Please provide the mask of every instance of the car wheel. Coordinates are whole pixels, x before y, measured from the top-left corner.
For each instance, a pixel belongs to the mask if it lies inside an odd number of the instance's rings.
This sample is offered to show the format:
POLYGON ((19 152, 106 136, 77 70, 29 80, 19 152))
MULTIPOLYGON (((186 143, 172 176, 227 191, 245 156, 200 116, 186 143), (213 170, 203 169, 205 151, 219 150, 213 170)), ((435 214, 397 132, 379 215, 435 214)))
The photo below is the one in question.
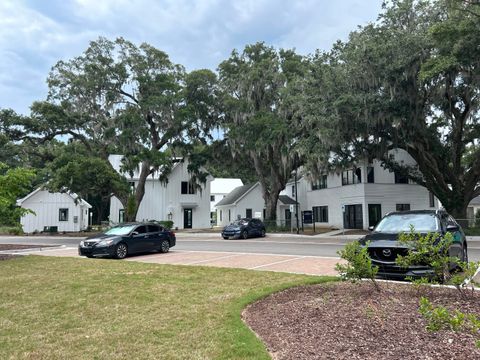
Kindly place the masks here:
POLYGON ((166 253, 168 252, 170 247, 169 242, 168 240, 163 240, 161 243, 160 248, 160 252, 162 253, 166 253))
POLYGON ((265 229, 262 229, 261 232, 261 237, 265 237, 266 236, 266 232, 265 229))
POLYGON ((247 230, 244 230, 241 235, 243 239, 247 239, 248 238, 248 234, 247 230))
POLYGON ((126 257, 128 253, 128 249, 125 243, 120 243, 116 246, 115 251, 115 258, 119 259, 123 259, 126 257))
POLYGON ((86 255, 87 258, 94 258, 94 256, 92 255, 86 255))

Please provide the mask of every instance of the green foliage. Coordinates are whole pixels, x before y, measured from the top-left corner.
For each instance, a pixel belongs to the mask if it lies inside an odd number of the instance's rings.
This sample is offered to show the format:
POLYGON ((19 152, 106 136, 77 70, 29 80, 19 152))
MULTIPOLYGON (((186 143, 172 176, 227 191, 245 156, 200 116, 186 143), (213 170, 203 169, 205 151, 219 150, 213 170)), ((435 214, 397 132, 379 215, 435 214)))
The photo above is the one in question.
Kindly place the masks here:
POLYGON ((423 297, 420 300, 420 304, 419 311, 422 316, 427 320, 427 324, 426 329, 433 332, 446 329, 447 330, 459 331, 464 325, 465 321, 467 318, 462 312, 456 311, 452 313, 447 309, 445 307, 441 306, 434 307, 430 301, 427 298, 423 297))
POLYGON ((125 213, 126 221, 129 222, 135 221, 136 210, 137 208, 136 199, 134 195, 132 194, 128 195, 127 204, 125 209, 125 213))
POLYGON ((159 224, 168 229, 172 229, 174 224, 174 222, 170 220, 161 220, 163 221, 159 221, 159 224))
POLYGON ((23 234, 23 230, 21 226, 19 225, 15 225, 13 226, 0 226, 0 234, 17 235, 21 235, 23 234))
MULTIPOLYGON (((426 328, 428 331, 435 332, 443 330, 450 330, 458 332, 468 332, 479 337, 480 333, 480 319, 474 314, 466 314, 456 310, 451 312, 443 306, 439 306, 435 307, 427 298, 421 297, 419 305, 419 312, 424 317, 427 322, 426 328)), ((476 346, 479 348, 480 340, 476 340, 476 346)))
POLYGON ((30 210, 16 206, 16 200, 22 196, 26 195, 32 190, 31 185, 36 173, 33 170, 24 168, 9 168, 4 164, 0 162, 0 224, 5 225, 17 225, 21 216, 28 213, 34 213, 30 210))
POLYGON ((278 196, 290 178, 293 170, 301 165, 296 148, 301 133, 299 104, 298 100, 300 85, 306 71, 306 60, 291 50, 277 50, 262 43, 257 43, 252 45, 247 45, 241 53, 233 51, 230 57, 219 65, 219 78, 222 101, 221 105, 224 115, 219 124, 225 131, 225 136, 236 161, 250 164, 249 168, 254 167, 258 181, 260 181, 266 206, 266 219, 275 220, 278 196))
POLYGON ((352 282, 356 282, 362 279, 368 279, 372 281, 377 291, 381 290, 378 284, 375 280, 375 277, 378 271, 378 266, 373 266, 368 251, 368 243, 363 247, 357 240, 346 245, 344 249, 340 250, 338 253, 342 259, 347 260, 346 264, 337 263, 335 268, 340 274, 343 280, 348 280, 352 282))
POLYGON ((480 36, 480 17, 471 14, 473 5, 448 6, 446 1, 387 1, 377 22, 360 28, 351 34, 347 43, 338 42, 330 52, 315 54, 305 85, 303 107, 305 113, 302 119, 311 139, 303 139, 308 168, 314 173, 321 171, 321 167, 343 167, 355 165, 359 161, 379 159, 387 169, 405 172, 410 179, 426 187, 435 194, 450 213, 458 219, 466 218, 466 206, 472 198, 480 193, 480 148, 476 142, 480 132, 478 117, 480 99, 477 95, 480 84, 480 36), (417 166, 409 166, 392 157, 392 149, 403 149, 416 161, 417 166))
MULTIPOLYGON (((34 133, 46 128, 49 135, 52 124, 56 134, 65 134, 85 143, 95 155, 105 159, 113 151, 124 155, 122 167, 126 173, 139 172, 139 179, 135 195, 135 208, 130 215, 134 218, 145 193, 145 179, 159 170, 161 179, 165 179, 179 156, 186 156, 190 147, 184 146, 194 142, 205 142, 216 118, 216 75, 208 70, 201 70, 186 74, 183 66, 172 63, 167 54, 145 43, 138 46, 120 37, 113 41, 103 38, 92 42, 82 55, 68 61, 59 61, 53 68, 48 79, 50 103, 37 103, 34 108, 35 118, 31 128, 34 133)), ((201 182, 203 174, 195 174, 201 182)))
POLYGON ((48 164, 47 173, 49 180, 45 187, 52 191, 64 191, 68 190, 77 194, 82 198, 88 201, 92 205, 97 216, 97 222, 100 222, 106 215, 104 214, 112 195, 114 195, 121 199, 127 198, 129 192, 129 188, 127 180, 114 170, 107 160, 101 158, 89 156, 85 151, 78 151, 78 148, 72 144, 59 146, 57 156, 52 162, 48 164))
POLYGON ((397 255, 396 262, 399 266, 407 268, 416 265, 422 265, 430 267, 433 269, 431 280, 444 282, 450 278, 450 269, 451 265, 456 263, 458 259, 449 256, 449 249, 453 242, 453 237, 451 233, 444 234, 446 236, 441 236, 437 233, 433 232, 426 234, 416 233, 412 226, 409 233, 400 233, 398 240, 400 244, 410 249, 406 256, 397 255))
POLYGON ((480 227, 480 209, 477 209, 477 212, 475 214, 475 225, 476 227, 480 227))

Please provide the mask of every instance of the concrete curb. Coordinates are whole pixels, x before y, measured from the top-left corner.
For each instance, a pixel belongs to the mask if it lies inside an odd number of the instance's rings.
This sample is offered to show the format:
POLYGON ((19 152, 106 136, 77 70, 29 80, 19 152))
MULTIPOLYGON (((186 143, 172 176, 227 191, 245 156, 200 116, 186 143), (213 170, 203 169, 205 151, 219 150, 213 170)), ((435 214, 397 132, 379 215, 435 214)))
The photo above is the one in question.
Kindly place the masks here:
POLYGON ((18 249, 6 250, 0 251, 0 254, 15 254, 20 255, 25 252, 39 251, 56 250, 64 248, 66 248, 66 245, 59 245, 57 246, 40 247, 30 248, 18 249))

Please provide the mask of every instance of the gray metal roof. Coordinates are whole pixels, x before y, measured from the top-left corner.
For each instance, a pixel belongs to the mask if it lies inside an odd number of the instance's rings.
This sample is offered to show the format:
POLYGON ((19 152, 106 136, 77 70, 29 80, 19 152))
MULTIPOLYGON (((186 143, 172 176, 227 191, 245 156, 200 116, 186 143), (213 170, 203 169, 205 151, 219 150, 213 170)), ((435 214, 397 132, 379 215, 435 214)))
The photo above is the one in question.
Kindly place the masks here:
POLYGON ((297 202, 293 199, 287 195, 279 195, 279 201, 280 201, 285 205, 295 205, 297 202))
POLYGON ((218 206, 222 206, 236 204, 234 203, 238 200, 251 189, 259 183, 252 183, 254 184, 249 184, 241 186, 238 187, 234 189, 219 202, 215 205, 218 206))
POLYGON ((469 205, 480 205, 480 196, 478 196, 476 197, 470 201, 469 205))

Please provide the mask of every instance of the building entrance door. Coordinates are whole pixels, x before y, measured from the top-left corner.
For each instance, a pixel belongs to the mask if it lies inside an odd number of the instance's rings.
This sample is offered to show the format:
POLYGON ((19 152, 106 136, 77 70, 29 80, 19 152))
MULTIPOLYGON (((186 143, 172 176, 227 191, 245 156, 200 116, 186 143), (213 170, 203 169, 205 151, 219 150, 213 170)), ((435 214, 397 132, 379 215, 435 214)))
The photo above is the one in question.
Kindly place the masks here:
POLYGON ((368 204, 368 205, 369 227, 374 226, 376 226, 379 221, 380 221, 382 217, 381 212, 381 204, 368 204))
POLYGON ((185 208, 184 211, 184 229, 191 229, 192 227, 192 218, 193 210, 190 208, 185 208))
POLYGON ((344 220, 344 227, 347 229, 363 229, 363 220, 362 205, 360 204, 356 204, 354 205, 345 205, 344 220))

